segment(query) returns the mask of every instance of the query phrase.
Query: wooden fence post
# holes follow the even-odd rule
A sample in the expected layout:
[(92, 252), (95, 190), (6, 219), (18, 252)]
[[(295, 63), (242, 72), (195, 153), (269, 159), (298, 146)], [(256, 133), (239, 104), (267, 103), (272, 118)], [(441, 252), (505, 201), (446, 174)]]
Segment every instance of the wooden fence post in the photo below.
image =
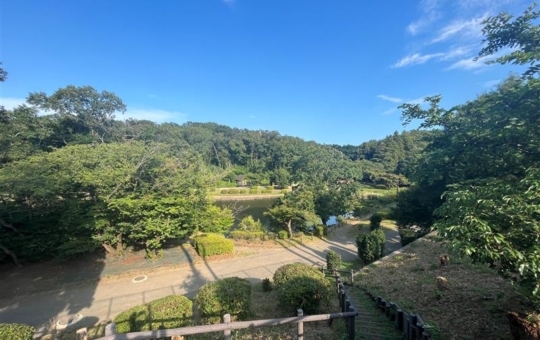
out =
[[(303, 334), (304, 333), (303, 322), (301, 321), (300, 320), (297, 324), (297, 338), (298, 340), (302, 340), (304, 339)], [(297, 312), (298, 316), (303, 316), (303, 311), (302, 309), (298, 309)]]
[(116, 331), (116, 325), (113, 321), (113, 323), (107, 324), (105, 328), (105, 336), (113, 335), (117, 334)]
[(411, 314), (410, 317), (410, 338), (412, 339), (416, 339), (417, 332), (416, 331), (418, 318), (417, 317), (415, 314)]
[(87, 328), (82, 328), (76, 331), (76, 340), (88, 340), (88, 335)]
[(223, 322), (227, 324), (229, 327), (228, 329), (224, 330), (224, 339), (227, 340), (231, 340), (231, 331), (230, 326), (231, 318), (230, 314), (225, 314), (223, 317)]
[(397, 330), (401, 332), (404, 330), (403, 323), (403, 312), (402, 310), (398, 308), (396, 312), (396, 326)]
[[(348, 338), (350, 340), (355, 340), (355, 316), (351, 316), (350, 318), (349, 316), (349, 321)], [(356, 312), (355, 308), (352, 305), (349, 309), (350, 312)]]

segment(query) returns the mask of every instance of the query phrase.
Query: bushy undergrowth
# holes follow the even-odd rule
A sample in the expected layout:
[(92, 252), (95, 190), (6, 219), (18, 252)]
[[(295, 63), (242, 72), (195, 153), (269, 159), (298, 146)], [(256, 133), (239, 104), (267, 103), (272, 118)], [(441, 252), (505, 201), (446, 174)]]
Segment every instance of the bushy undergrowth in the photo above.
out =
[(281, 239), (285, 239), (289, 238), (288, 232), (284, 230), (280, 230), (279, 232), (278, 230), (278, 238)]
[(284, 311), (291, 315), (296, 315), (297, 309), (301, 308), (305, 314), (315, 314), (326, 310), (329, 302), (330, 289), (330, 284), (317, 268), (301, 263), (291, 263), (278, 268), (274, 274), (273, 280), (278, 289), (280, 305)]
[(0, 339), (13, 340), (32, 340), (35, 330), (35, 328), (31, 326), (23, 324), (0, 324)]
[(327, 269), (330, 270), (339, 270), (342, 266), (342, 259), (341, 255), (331, 250), (329, 251), (328, 251), (326, 255)]
[(214, 323), (219, 323), (224, 314), (229, 314), (239, 320), (243, 320), (249, 315), (251, 303), (251, 295), (252, 287), (250, 282), (245, 279), (235, 277), (227, 278), (203, 285), (199, 290), (195, 299), (200, 314), (205, 322)]
[(370, 232), (369, 234), (365, 235), (360, 235), (356, 238), (356, 242), (358, 249), (358, 254), (360, 259), (366, 264), (368, 264), (380, 258), (384, 255), (384, 250), (386, 238), (384, 233), (380, 228)]
[(231, 232), (230, 235), (231, 238), (236, 241), (241, 240), (251, 241), (262, 240), (264, 235), (264, 232), (260, 231), (261, 232), (254, 232), (237, 230)]
[(274, 273), (273, 280), (274, 284), (278, 287), (282, 285), (286, 282), (294, 278), (299, 277), (305, 277), (322, 278), (323, 276), (320, 270), (316, 268), (303, 263), (296, 262), (279, 267)]
[(381, 215), (377, 213), (374, 213), (370, 218), (370, 230), (374, 231), (372, 230), (378, 229), (381, 227), (381, 223), (383, 219)]
[(203, 257), (215, 255), (219, 255), (230, 254), (234, 253), (234, 244), (232, 240), (226, 239), (222, 234), (215, 234), (209, 233), (198, 236), (194, 238), (194, 245), (199, 255)]
[(118, 333), (123, 333), (149, 330), (166, 329), (184, 327), (190, 325), (192, 321), (193, 302), (184, 296), (171, 295), (145, 304), (133, 307), (119, 314), (114, 320), (116, 327)]

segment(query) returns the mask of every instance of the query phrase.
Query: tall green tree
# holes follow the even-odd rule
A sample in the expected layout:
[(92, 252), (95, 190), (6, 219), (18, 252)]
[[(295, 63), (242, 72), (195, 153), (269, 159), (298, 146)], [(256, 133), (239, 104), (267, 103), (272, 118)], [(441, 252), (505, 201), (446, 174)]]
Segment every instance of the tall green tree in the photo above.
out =
[(289, 233), (289, 237), (292, 237), (293, 229), (302, 230), (306, 227), (306, 224), (315, 224), (319, 219), (315, 214), (315, 209), (313, 195), (309, 190), (298, 189), (290, 193), (285, 194), (282, 198), (278, 199), (276, 203), (266, 212), (264, 214), (271, 219), (272, 225), (279, 229), (285, 229)]

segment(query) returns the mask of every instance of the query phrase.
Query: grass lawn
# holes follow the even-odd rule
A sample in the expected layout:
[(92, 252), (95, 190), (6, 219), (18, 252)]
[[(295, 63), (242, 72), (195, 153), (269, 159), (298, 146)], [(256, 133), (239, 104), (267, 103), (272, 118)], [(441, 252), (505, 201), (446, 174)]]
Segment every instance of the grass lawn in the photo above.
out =
[[(432, 236), (427, 236), (401, 250), (401, 254), (386, 258), (363, 268), (355, 278), (357, 285), (400, 305), (403, 309), (420, 314), (428, 324), (433, 326), (443, 339), (512, 339), (506, 315), (507, 310), (521, 311), (526, 302), (509, 283), (485, 265), (475, 265), (450, 253), (450, 265), (439, 267), (439, 255), (448, 253), (446, 247)], [(449, 285), (437, 286), (437, 277), (445, 277)]]

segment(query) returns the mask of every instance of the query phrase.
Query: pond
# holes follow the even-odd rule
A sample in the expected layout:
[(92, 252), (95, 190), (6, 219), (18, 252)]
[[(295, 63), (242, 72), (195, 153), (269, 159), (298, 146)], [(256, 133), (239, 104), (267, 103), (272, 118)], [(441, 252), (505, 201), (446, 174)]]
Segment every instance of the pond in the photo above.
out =
[(255, 220), (260, 220), (265, 227), (268, 228), (270, 223), (269, 219), (264, 216), (264, 212), (276, 201), (276, 198), (267, 198), (263, 199), (241, 200), (225, 200), (215, 201), (214, 204), (219, 207), (231, 207), (233, 210), (240, 209), (240, 211), (237, 216), (234, 226), (235, 229), (239, 222), (244, 218), (251, 215)]

